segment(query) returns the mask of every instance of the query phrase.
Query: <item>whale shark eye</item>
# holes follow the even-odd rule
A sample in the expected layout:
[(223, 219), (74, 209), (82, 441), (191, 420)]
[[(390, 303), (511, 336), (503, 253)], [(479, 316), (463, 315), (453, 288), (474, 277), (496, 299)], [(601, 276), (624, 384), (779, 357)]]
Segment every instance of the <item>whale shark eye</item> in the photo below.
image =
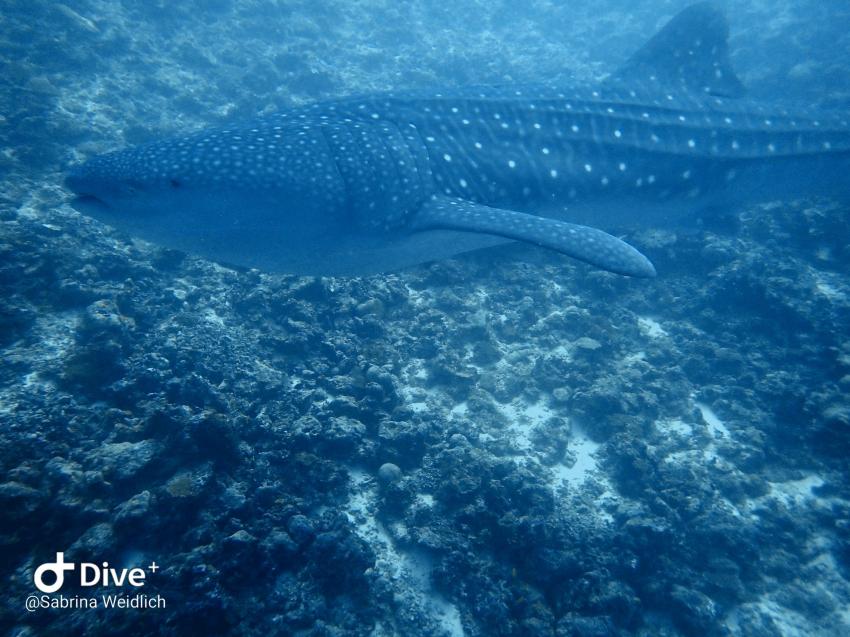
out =
[(181, 184), (179, 180), (171, 178), (169, 181), (170, 186), (175, 189), (181, 187)]

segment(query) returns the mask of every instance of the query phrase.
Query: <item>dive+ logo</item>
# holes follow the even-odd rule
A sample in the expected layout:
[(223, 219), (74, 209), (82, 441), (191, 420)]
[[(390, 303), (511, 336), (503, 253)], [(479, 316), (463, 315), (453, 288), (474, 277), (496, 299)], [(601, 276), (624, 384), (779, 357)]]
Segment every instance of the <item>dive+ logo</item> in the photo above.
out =
[[(128, 585), (137, 588), (144, 587), (146, 574), (145, 569), (139, 567), (118, 569), (110, 567), (108, 562), (104, 562), (100, 565), (94, 563), (82, 562), (79, 566), (79, 583), (80, 587), (109, 586), (122, 587)], [(73, 573), (78, 565), (72, 562), (64, 562), (64, 552), (57, 552), (55, 562), (46, 562), (37, 567), (33, 575), (34, 585), (43, 593), (49, 594), (59, 591), (64, 585), (66, 572)], [(147, 568), (152, 573), (161, 568), (153, 561)], [(48, 573), (52, 573), (52, 583), (47, 583), (44, 576)]]

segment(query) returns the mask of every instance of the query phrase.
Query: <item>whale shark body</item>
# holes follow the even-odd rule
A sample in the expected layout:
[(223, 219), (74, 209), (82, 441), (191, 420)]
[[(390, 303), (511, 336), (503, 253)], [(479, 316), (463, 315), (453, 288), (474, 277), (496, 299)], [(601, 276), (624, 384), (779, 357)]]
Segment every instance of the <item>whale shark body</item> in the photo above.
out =
[(748, 100), (728, 61), (726, 18), (709, 3), (700, 3), (681, 12), (618, 71), (600, 86), (571, 88), (533, 87), (476, 89), (433, 94), (386, 94), (319, 103), (225, 128), (213, 129), (98, 156), (71, 171), (66, 181), (84, 211), (130, 234), (218, 261), (270, 271), (312, 275), (361, 275), (396, 269), (511, 240), (525, 241), (553, 249), (602, 269), (631, 276), (655, 276), (654, 266), (640, 251), (607, 231), (675, 226), (683, 220), (754, 200), (820, 194), (847, 197), (850, 162), (850, 129), (846, 115), (789, 110)]

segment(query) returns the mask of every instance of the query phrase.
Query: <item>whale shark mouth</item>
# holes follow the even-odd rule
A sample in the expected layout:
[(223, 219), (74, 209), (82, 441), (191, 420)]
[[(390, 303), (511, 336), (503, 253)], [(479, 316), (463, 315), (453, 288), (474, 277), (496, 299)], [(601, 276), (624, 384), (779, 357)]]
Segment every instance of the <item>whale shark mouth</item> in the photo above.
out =
[(75, 195), (71, 200), (72, 206), (73, 204), (90, 205), (94, 205), (106, 207), (111, 207), (106, 202), (93, 195), (83, 193)]
[(75, 193), (68, 201), (69, 205), (80, 214), (110, 225), (116, 223), (116, 209), (108, 203), (94, 195), (83, 193)]
[(85, 214), (93, 211), (110, 209), (112, 207), (108, 203), (91, 192), (86, 186), (85, 180), (78, 170), (74, 170), (64, 178), (64, 187), (74, 193), (69, 202), (72, 207)]
[(90, 216), (96, 219), (101, 219), (108, 213), (114, 213), (114, 209), (110, 204), (94, 195), (80, 193), (70, 198), (69, 202), (70, 206), (82, 214)]

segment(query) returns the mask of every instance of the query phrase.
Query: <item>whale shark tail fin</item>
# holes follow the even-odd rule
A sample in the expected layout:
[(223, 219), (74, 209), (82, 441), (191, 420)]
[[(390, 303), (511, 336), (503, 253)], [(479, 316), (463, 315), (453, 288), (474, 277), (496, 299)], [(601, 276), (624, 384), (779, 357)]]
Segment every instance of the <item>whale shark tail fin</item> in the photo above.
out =
[(673, 89), (681, 88), (690, 92), (726, 97), (741, 97), (745, 92), (744, 86), (733, 70), (729, 59), (728, 42), (729, 27), (725, 16), (712, 2), (700, 2), (685, 9), (671, 20), (624, 64), (611, 78), (615, 82), (627, 80), (632, 83), (639, 79)]

